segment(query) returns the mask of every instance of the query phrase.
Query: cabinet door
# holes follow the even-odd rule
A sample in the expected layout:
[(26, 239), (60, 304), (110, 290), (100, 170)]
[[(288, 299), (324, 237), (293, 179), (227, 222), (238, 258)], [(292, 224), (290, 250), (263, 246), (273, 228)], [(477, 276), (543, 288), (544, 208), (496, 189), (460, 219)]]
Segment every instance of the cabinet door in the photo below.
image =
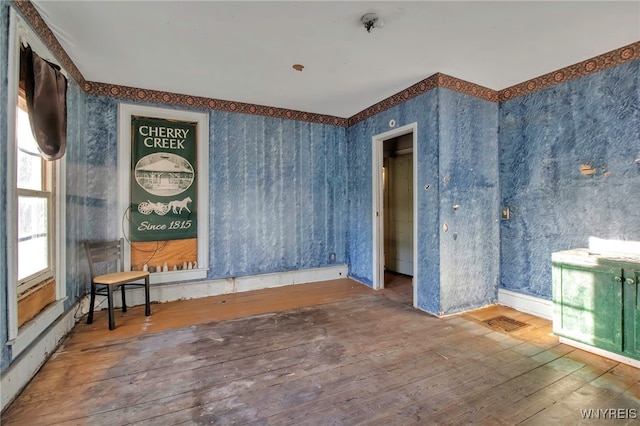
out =
[(622, 352), (622, 270), (602, 267), (584, 268), (571, 265), (554, 265), (554, 332), (558, 335), (607, 350)]
[(638, 287), (638, 280), (640, 277), (640, 272), (632, 269), (625, 269), (624, 276), (623, 292), (624, 296), (624, 347), (623, 351), (629, 356), (636, 359), (640, 359), (640, 290)]

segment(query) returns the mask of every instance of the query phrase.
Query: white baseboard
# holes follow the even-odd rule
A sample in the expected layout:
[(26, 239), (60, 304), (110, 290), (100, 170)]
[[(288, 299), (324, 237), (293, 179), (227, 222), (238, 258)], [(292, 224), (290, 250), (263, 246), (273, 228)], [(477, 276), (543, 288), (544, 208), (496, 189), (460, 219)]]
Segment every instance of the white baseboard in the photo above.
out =
[(168, 283), (181, 281), (205, 279), (207, 275), (208, 269), (204, 268), (199, 269), (191, 269), (176, 271), (171, 271), (159, 273), (150, 273), (150, 283), (155, 284)]
[(8, 341), (6, 345), (11, 346), (11, 361), (15, 359), (28, 347), (53, 323), (64, 313), (64, 303), (67, 299), (66, 297), (50, 304), (32, 319), (21, 326), (18, 334), (15, 338)]
[(560, 342), (597, 355), (608, 358), (618, 362), (630, 365), (636, 368), (640, 368), (640, 360), (637, 360), (618, 354), (599, 348), (595, 347), (563, 337), (559, 337)]
[(537, 316), (549, 320), (553, 320), (553, 301), (539, 298), (524, 294), (519, 293), (504, 289), (498, 289), (498, 304), (510, 307), (522, 312)]
[[(348, 274), (348, 265), (337, 265), (334, 266), (282, 272), (215, 280), (170, 284), (159, 286), (152, 285), (150, 291), (151, 301), (160, 303), (240, 292), (307, 283), (346, 278)], [(132, 288), (131, 290), (127, 289), (127, 306), (144, 305), (144, 292), (142, 288)], [(103, 297), (97, 296), (96, 302), (102, 308), (107, 308)], [(114, 307), (120, 307), (121, 303), (120, 297), (114, 297)]]
[(352, 276), (348, 276), (348, 278), (361, 284), (373, 290), (377, 290), (373, 288), (373, 284), (365, 282), (364, 280), (359, 279)]
[(74, 316), (76, 304), (56, 320), (29, 346), (22, 349), (21, 355), (11, 363), (11, 365), (2, 373), (0, 388), (1, 386), (0, 398), (1, 412), (11, 402), (28, 383), (52, 353), (55, 351), (63, 337), (73, 328), (76, 322)]

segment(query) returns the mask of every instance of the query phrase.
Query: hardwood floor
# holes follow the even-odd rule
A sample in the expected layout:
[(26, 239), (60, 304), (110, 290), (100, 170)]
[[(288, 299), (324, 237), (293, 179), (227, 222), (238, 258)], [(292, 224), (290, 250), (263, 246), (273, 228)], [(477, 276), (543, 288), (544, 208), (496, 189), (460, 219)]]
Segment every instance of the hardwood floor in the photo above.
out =
[(407, 275), (397, 273), (389, 271), (385, 271), (384, 276), (384, 293), (393, 300), (413, 306), (413, 294), (412, 277)]
[[(36, 425), (41, 424), (90, 425), (263, 424), (487, 424), (569, 425), (582, 422), (581, 410), (614, 409), (621, 420), (607, 420), (605, 424), (636, 424), (640, 415), (640, 370), (561, 344), (551, 333), (550, 322), (499, 305), (441, 319), (414, 309), (407, 303), (407, 284), (375, 292), (349, 279), (154, 305), (152, 316), (145, 319), (142, 306), (117, 315), (117, 330), (108, 331), (106, 312), (99, 312), (92, 326), (80, 322), (15, 402), (2, 415), (2, 424)], [(502, 314), (529, 324), (509, 333), (489, 327), (483, 321)], [(612, 412), (595, 411), (601, 421)], [(600, 424), (587, 419), (583, 424)]]

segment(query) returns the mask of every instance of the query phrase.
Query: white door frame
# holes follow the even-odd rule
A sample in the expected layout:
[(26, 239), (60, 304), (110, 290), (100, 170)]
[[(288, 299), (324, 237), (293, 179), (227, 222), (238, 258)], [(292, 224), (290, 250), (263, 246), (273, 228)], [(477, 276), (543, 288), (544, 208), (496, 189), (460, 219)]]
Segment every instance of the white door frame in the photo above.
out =
[(384, 151), (383, 146), (383, 141), (407, 134), (412, 133), (413, 137), (413, 259), (413, 302), (415, 307), (417, 302), (417, 225), (418, 221), (417, 198), (417, 171), (418, 157), (417, 142), (418, 138), (417, 131), (417, 123), (416, 122), (372, 136), (372, 190), (373, 238), (372, 242), (373, 256), (373, 288), (379, 290), (384, 288), (384, 221), (382, 172)]

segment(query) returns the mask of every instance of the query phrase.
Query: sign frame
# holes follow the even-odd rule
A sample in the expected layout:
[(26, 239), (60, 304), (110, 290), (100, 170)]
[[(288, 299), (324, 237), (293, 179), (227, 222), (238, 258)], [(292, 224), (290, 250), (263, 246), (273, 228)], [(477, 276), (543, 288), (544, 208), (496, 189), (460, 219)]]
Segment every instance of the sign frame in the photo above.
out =
[[(118, 109), (118, 222), (117, 227), (119, 236), (130, 240), (130, 226), (121, 226), (121, 220), (126, 220), (131, 203), (131, 191), (132, 127), (132, 117), (143, 117), (183, 122), (196, 123), (196, 133), (197, 181), (197, 194), (199, 207), (197, 211), (197, 267), (193, 269), (151, 273), (151, 284), (199, 279), (205, 279), (208, 271), (209, 241), (209, 119), (209, 113), (154, 107), (124, 103), (120, 103)], [(127, 243), (125, 253), (125, 270), (131, 269), (131, 248)]]
[(135, 116), (132, 119), (132, 147), (131, 208), (128, 212), (130, 227), (129, 233), (131, 242), (176, 240), (180, 239), (197, 238), (197, 181), (201, 178), (197, 165), (197, 123)]

